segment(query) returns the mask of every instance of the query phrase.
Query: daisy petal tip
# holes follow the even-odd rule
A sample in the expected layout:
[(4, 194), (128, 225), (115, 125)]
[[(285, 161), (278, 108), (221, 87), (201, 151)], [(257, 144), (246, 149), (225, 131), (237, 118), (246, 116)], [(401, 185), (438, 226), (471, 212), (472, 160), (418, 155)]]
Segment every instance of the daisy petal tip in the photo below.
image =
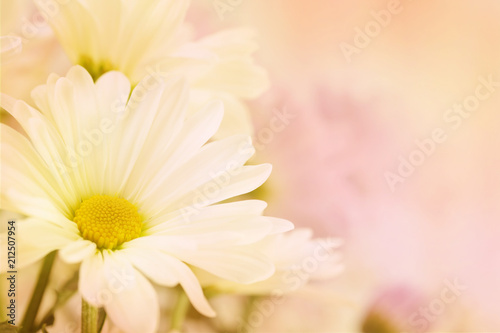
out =
[(73, 65), (68, 71), (65, 77), (62, 77), (57, 80), (58, 83), (62, 79), (67, 80), (72, 83), (75, 87), (79, 87), (83, 89), (86, 87), (94, 87), (94, 80), (89, 72), (85, 68), (80, 65)]
[(215, 311), (214, 310), (210, 310), (212, 311), (206, 313), (205, 316), (209, 317), (210, 318), (215, 318), (217, 315)]
[(210, 118), (211, 118), (214, 124), (217, 128), (217, 130), (222, 122), (224, 115), (224, 104), (222, 101), (218, 100), (214, 100), (205, 104), (205, 106), (201, 109), (204, 111), (200, 112), (204, 114)]
[(195, 306), (195, 304), (192, 305), (203, 315), (210, 318), (215, 318), (217, 315), (215, 311), (208, 302), (207, 302), (205, 306), (201, 307), (202, 306)]
[(264, 281), (272, 277), (276, 272), (276, 267), (273, 262), (269, 262), (268, 265), (267, 270), (257, 277), (252, 281), (246, 281), (245, 284), (250, 284), (259, 282)]
[(0, 93), (0, 106), (10, 113), (10, 109), (11, 111), (19, 101), (11, 96), (4, 93)]
[(83, 66), (79, 65), (73, 65), (68, 71), (66, 75), (66, 77), (70, 78), (71, 77), (84, 77), (89, 78), (93, 81), (91, 76), (89, 73)]
[(96, 86), (100, 82), (114, 82), (112, 81), (119, 82), (124, 82), (128, 84), (129, 87), (130, 85), (130, 81), (128, 77), (123, 73), (119, 71), (115, 70), (113, 70), (105, 73), (100, 76), (96, 81)]
[(62, 260), (67, 263), (78, 263), (82, 261), (89, 256), (95, 253), (97, 248), (95, 243), (85, 240), (78, 240), (78, 241), (71, 243), (59, 251), (59, 255)]
[(271, 173), (273, 168), (272, 164), (268, 163), (263, 163), (265, 164), (261, 164), (261, 168), (268, 174), (268, 178), (269, 177)]
[(290, 221), (282, 219), (279, 219), (273, 223), (273, 228), (272, 232), (275, 233), (282, 233), (290, 231), (294, 229), (295, 229), (295, 225)]
[(219, 115), (220, 113), (220, 116), (221, 120), (224, 114), (224, 103), (220, 100), (215, 100), (208, 103), (207, 102), (206, 108), (210, 110), (214, 113)]

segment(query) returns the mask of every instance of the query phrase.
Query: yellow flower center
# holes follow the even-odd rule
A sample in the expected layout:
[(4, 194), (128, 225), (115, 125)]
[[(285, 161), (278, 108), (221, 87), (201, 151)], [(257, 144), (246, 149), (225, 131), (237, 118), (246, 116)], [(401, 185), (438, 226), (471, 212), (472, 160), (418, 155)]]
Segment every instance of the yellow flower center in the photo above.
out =
[(106, 195), (96, 195), (83, 201), (80, 206), (75, 212), (74, 222), (76, 222), (79, 230), (84, 238), (97, 244), (97, 248), (113, 249), (124, 243), (140, 236), (142, 224), (141, 218), (136, 207), (125, 199)]

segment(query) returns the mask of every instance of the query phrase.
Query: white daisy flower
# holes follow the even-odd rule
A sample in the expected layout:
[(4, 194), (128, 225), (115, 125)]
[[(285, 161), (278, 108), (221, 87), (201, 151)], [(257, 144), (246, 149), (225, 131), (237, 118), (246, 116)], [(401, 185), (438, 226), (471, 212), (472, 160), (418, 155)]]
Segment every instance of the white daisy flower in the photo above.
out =
[(112, 71), (100, 77), (95, 84), (89, 72), (75, 65), (64, 78), (52, 74), (46, 84), (35, 89), (32, 94), (39, 111), (2, 93), (0, 104), (23, 126), (26, 136), (1, 123), (1, 176), (1, 208), (22, 214), (28, 218), (19, 222), (19, 263), (27, 266), (54, 250), (59, 250), (60, 257), (67, 263), (80, 263), (79, 291), (86, 302), (97, 307), (103, 307), (111, 320), (125, 332), (154, 332), (159, 320), (158, 299), (150, 281), (163, 286), (182, 285), (195, 309), (207, 316), (215, 316), (190, 266), (198, 267), (222, 278), (240, 283), (253, 283), (267, 278), (275, 272), (273, 262), (251, 245), (270, 235), (294, 228), (291, 222), (261, 215), (267, 204), (256, 200), (217, 203), (258, 188), (268, 177), (272, 167), (266, 164), (251, 166), (243, 165), (255, 152), (247, 136), (234, 136), (219, 141), (207, 142), (217, 130), (223, 116), (222, 103), (211, 103), (192, 116), (185, 117), (189, 92), (187, 85), (179, 81), (169, 81), (150, 90), (141, 81), (132, 92), (129, 81), (122, 73)]
[[(268, 88), (269, 82), (266, 71), (253, 63), (252, 55), (257, 49), (253, 33), (245, 29), (223, 31), (199, 40), (192, 39), (189, 26), (183, 23), (190, 1), (186, 0), (109, 0), (104, 3), (98, 0), (75, 0), (59, 4), (53, 1), (54, 14), (49, 21), (59, 40), (72, 62), (83, 66), (96, 78), (106, 71), (117, 70), (126, 74), (134, 85), (148, 75), (152, 82), (174, 71), (189, 69), (187, 76), (192, 88), (192, 99), (195, 109), (202, 102), (216, 98), (224, 102), (226, 115), (221, 127), (219, 137), (241, 133), (252, 134), (252, 126), (247, 109), (241, 100), (256, 98)], [(37, 7), (47, 12), (47, 1), (36, 0)]]

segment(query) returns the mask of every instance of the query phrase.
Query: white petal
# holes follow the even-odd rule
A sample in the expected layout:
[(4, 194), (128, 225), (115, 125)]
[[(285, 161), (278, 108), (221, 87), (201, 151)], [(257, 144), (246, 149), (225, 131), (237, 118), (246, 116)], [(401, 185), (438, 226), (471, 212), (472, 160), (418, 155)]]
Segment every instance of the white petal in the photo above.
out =
[[(60, 42), (73, 63), (78, 63), (82, 54), (95, 55), (96, 51), (96, 44), (89, 41), (89, 36), (100, 36), (96, 28), (95, 20), (91, 17), (90, 13), (81, 1), (70, 1), (57, 8), (61, 12), (52, 16), (49, 22), (56, 33)], [(36, 0), (35, 3), (43, 13), (46, 5), (44, 1)]]
[(262, 68), (254, 64), (247, 59), (232, 59), (218, 64), (206, 75), (196, 82), (196, 88), (203, 89), (227, 92), (243, 98), (256, 98), (269, 88), (269, 79), (266, 71)]
[[(169, 149), (178, 134), (181, 130), (184, 124), (187, 101), (189, 96), (188, 92), (187, 85), (181, 81), (176, 82), (169, 82), (170, 85), (164, 88), (164, 92), (158, 106), (159, 109), (157, 115), (148, 131), (148, 135), (141, 152), (130, 175), (127, 188), (124, 192), (131, 193), (127, 196), (134, 196), (139, 189), (147, 184), (163, 165), (167, 160)], [(135, 131), (134, 126), (130, 130)], [(141, 81), (141, 84), (145, 81)], [(153, 83), (158, 85), (159, 83)]]
[(17, 222), (18, 230), (17, 234), (18, 246), (18, 263), (17, 267), (22, 267), (27, 266), (37, 261), (42, 258), (51, 251), (60, 249), (75, 241), (79, 238), (78, 234), (72, 229), (65, 229), (48, 222), (32, 218), (28, 218)]
[(167, 253), (176, 253), (186, 251), (193, 251), (197, 250), (197, 246), (196, 241), (187, 237), (178, 236), (158, 235), (152, 235), (150, 236), (146, 236), (140, 237), (125, 243), (122, 246), (123, 249), (136, 248), (147, 249), (160, 250)]
[(208, 244), (231, 245), (242, 245), (254, 243), (271, 234), (280, 233), (293, 229), (293, 224), (285, 220), (260, 215), (265, 207), (266, 203), (259, 201), (249, 200), (243, 201), (211, 206), (202, 208), (197, 211), (188, 211), (181, 213), (173, 219), (155, 225), (146, 231), (147, 234), (162, 235), (167, 235), (171, 236), (176, 235), (192, 239), (204, 246)]
[[(143, 1), (125, 2), (128, 4), (133, 4), (133, 6), (129, 6), (129, 17), (122, 18), (127, 23), (119, 41), (118, 49), (121, 50), (120, 58), (122, 58), (121, 70), (126, 72), (130, 71), (139, 64), (141, 60), (147, 56), (147, 52), (159, 57), (157, 53), (165, 50), (158, 49), (158, 45), (164, 46), (170, 44), (173, 37), (179, 26), (184, 19), (185, 14), (189, 5), (189, 1), (185, 0), (178, 1)], [(165, 54), (164, 51), (161, 55)]]
[(34, 88), (31, 92), (31, 96), (37, 107), (48, 119), (54, 120), (51, 108), (51, 105), (53, 97), (53, 91), (56, 83), (60, 76), (54, 73), (50, 73), (47, 79), (46, 84), (40, 85)]
[(130, 80), (122, 73), (117, 71), (112, 71), (104, 74), (95, 82), (95, 84), (99, 102), (103, 110), (111, 113), (120, 111), (117, 109), (112, 109), (119, 106), (119, 102), (123, 102), (123, 107), (128, 99), (131, 88)]
[[(35, 194), (26, 194), (31, 192), (25, 186), (29, 184), (25, 179), (20, 178), (20, 182), (17, 184), (11, 184), (14, 179), (1, 185), (8, 188), (6, 189), (2, 189), (2, 204), (1, 208), (28, 216), (35, 216), (41, 219), (57, 225), (61, 227), (65, 227), (71, 223), (52, 203), (49, 199), (44, 196), (38, 196)], [(14, 188), (15, 185), (18, 188)]]
[(111, 71), (101, 76), (96, 82), (97, 97), (100, 110), (100, 122), (97, 128), (102, 136), (100, 166), (96, 171), (97, 192), (102, 193), (113, 193), (112, 182), (114, 172), (113, 167), (110, 163), (116, 156), (117, 152), (120, 148), (121, 141), (120, 136), (123, 132), (124, 121), (126, 104), (129, 97), (131, 87), (128, 79), (121, 72)]
[(239, 283), (254, 283), (268, 278), (274, 273), (275, 268), (272, 262), (253, 248), (247, 248), (243, 247), (235, 248), (233, 247), (228, 249), (224, 248), (204, 248), (194, 252), (186, 252), (176, 255), (182, 260), (192, 265), (196, 266), (222, 278)]
[[(161, 178), (144, 194), (144, 212), (149, 216), (153, 216), (159, 211), (170, 205), (170, 202), (174, 202), (179, 198), (203, 186), (210, 187), (210, 195), (217, 195), (221, 187), (230, 182), (231, 176), (234, 170), (240, 167), (252, 156), (255, 151), (251, 144), (251, 139), (247, 136), (236, 136), (221, 140), (212, 142), (203, 147), (195, 156), (177, 170), (167, 177)], [(169, 192), (165, 193), (168, 185)]]
[[(169, 204), (165, 211), (170, 212), (180, 209), (187, 209), (191, 208), (197, 210), (203, 207), (243, 194), (250, 192), (261, 186), (270, 175), (272, 168), (270, 164), (263, 164), (254, 166), (244, 166), (230, 172), (230, 176), (228, 181), (221, 184), (219, 179), (215, 179), (211, 182), (204, 184)], [(216, 192), (212, 191), (213, 185), (219, 185)]]
[[(140, 158), (148, 161), (164, 147), (156, 141), (168, 138), (164, 131), (175, 133), (179, 130), (182, 119), (186, 95), (186, 84), (181, 80), (173, 79), (165, 83), (159, 84), (148, 90), (142, 85), (135, 88), (127, 104), (126, 114), (124, 119), (123, 132), (120, 136), (120, 146), (116, 148), (115, 155), (110, 156), (110, 163), (109, 168), (114, 171), (112, 174), (115, 191), (123, 189), (136, 164), (141, 164)], [(122, 147), (129, 147), (129, 149), (119, 149)]]
[(0, 93), (0, 106), (6, 110), (8, 112), (12, 114), (14, 107), (17, 101), (18, 100), (4, 93)]
[(226, 59), (247, 57), (258, 49), (258, 44), (254, 41), (256, 34), (252, 29), (242, 28), (235, 29), (229, 29), (218, 32), (208, 36), (196, 42), (197, 43), (216, 52), (220, 58)]
[(145, 198), (144, 192), (149, 186), (158, 184), (158, 178), (166, 177), (174, 170), (184, 163), (197, 153), (202, 146), (208, 141), (217, 130), (223, 117), (223, 105), (219, 102), (215, 102), (209, 104), (187, 120), (181, 131), (170, 145), (165, 147), (165, 150), (159, 158), (149, 164), (147, 168), (148, 172), (139, 173), (139, 170), (134, 170), (134, 174), (131, 177), (131, 184), (135, 183), (135, 186), (127, 190), (131, 198)]
[[(105, 256), (105, 261), (104, 266), (108, 273), (108, 287), (112, 294), (111, 301), (105, 304), (105, 311), (115, 325), (124, 331), (132, 333), (138, 332), (151, 333), (156, 331), (158, 327), (160, 314), (160, 308), (157, 294), (150, 282), (127, 262), (125, 256), (118, 252), (110, 253)], [(118, 268), (128, 272), (129, 276), (122, 280), (115, 276)], [(110, 271), (113, 275), (109, 275)]]
[(215, 317), (215, 312), (210, 305), (207, 300), (203, 293), (202, 289), (199, 282), (194, 274), (188, 266), (175, 258), (170, 258), (170, 268), (177, 276), (192, 305), (202, 314), (208, 317)]
[(263, 211), (267, 206), (266, 202), (258, 200), (243, 200), (240, 201), (215, 205), (196, 210), (182, 210), (168, 217), (162, 216), (148, 223), (149, 228), (148, 233), (152, 233), (167, 232), (174, 229), (184, 227), (189, 224), (195, 223), (199, 221), (212, 220), (217, 220), (223, 217), (227, 219), (232, 217), (237, 219), (243, 216), (247, 217), (251, 216), (253, 217), (262, 215)]
[[(71, 165), (70, 158), (66, 147), (60, 135), (52, 124), (39, 112), (23, 102), (17, 100), (12, 109), (7, 109), (22, 125), (24, 130), (28, 135), (37, 153), (45, 163), (54, 179), (59, 185), (61, 189), (66, 191), (65, 195), (70, 197), (76, 193), (71, 182), (67, 166)], [(2, 106), (4, 100), (2, 95)], [(76, 177), (78, 180), (80, 177)]]
[(78, 263), (86, 258), (91, 255), (95, 255), (96, 251), (96, 243), (87, 240), (81, 239), (71, 243), (65, 247), (60, 250), (59, 254), (64, 261), (68, 263)]
[[(162, 285), (172, 286), (180, 283), (185, 291), (194, 307), (201, 313), (206, 316), (211, 317), (215, 316), (215, 313), (209, 304), (204, 295), (200, 285), (196, 277), (189, 267), (176, 258), (164, 252), (164, 243), (155, 242), (150, 240), (159, 240), (164, 237), (152, 237), (140, 237), (148, 240), (148, 242), (134, 244), (121, 251), (134, 265), (155, 282)], [(186, 249), (182, 252), (193, 250)]]
[(225, 116), (218, 131), (214, 137), (214, 139), (224, 138), (232, 135), (243, 134), (252, 135), (254, 130), (249, 110), (243, 103), (232, 95), (226, 94), (216, 94), (213, 98), (219, 99), (224, 102), (225, 112)]
[[(87, 71), (82, 66), (72, 66), (65, 77), (61, 78), (55, 83), (54, 96), (54, 102), (52, 106), (52, 112), (59, 109), (58, 114), (53, 117), (62, 117), (68, 115), (73, 117), (68, 125), (73, 125), (73, 127), (65, 128), (59, 126), (60, 132), (73, 130), (75, 133), (64, 136), (77, 135), (75, 144), (82, 140), (88, 139), (85, 135), (85, 131), (90, 131), (98, 128), (99, 114), (99, 110), (97, 100), (97, 94), (93, 79)], [(79, 148), (75, 146), (75, 150)]]
[(213, 140), (220, 139), (239, 134), (253, 135), (253, 125), (249, 110), (245, 104), (239, 99), (233, 95), (223, 92), (212, 91), (208, 90), (192, 89), (191, 91), (189, 105), (189, 114), (193, 114), (197, 111), (204, 105), (212, 101), (221, 101), (224, 106), (224, 117), (217, 133), (213, 136)]
[(294, 224), (291, 222), (287, 220), (273, 217), (265, 217), (272, 225), (272, 229), (270, 234), (278, 234), (286, 232), (294, 229)]
[(86, 301), (94, 306), (102, 306), (107, 296), (106, 292), (108, 292), (104, 269), (104, 260), (102, 254), (99, 252), (94, 255), (87, 257), (82, 263), (80, 267), (79, 280), (79, 291), (82, 295), (82, 296)]
[[(15, 200), (6, 194), (13, 189), (24, 194), (24, 196), (39, 198), (47, 198), (47, 203), (41, 206), (41, 210), (47, 211), (47, 213), (53, 215), (59, 213), (69, 217), (70, 209), (68, 202), (72, 199), (61, 185), (52, 175), (27, 138), (8, 126), (0, 123), (0, 130), (2, 134), (1, 149), (3, 154), (10, 157), (2, 160), (2, 194), (1, 207), (8, 210), (23, 211), (29, 210), (25, 203)], [(52, 219), (37, 215), (39, 217), (51, 220)], [(26, 216), (31, 214), (22, 213)]]
[(168, 261), (164, 258), (169, 256), (157, 250), (140, 248), (138, 245), (133, 247), (130, 247), (120, 251), (125, 254), (132, 264), (150, 279), (157, 284), (170, 287), (177, 285), (179, 281), (176, 275), (171, 272)]
[(216, 91), (223, 91), (239, 97), (248, 98), (255, 98), (269, 87), (269, 80), (264, 69), (254, 64), (250, 55), (257, 49), (257, 44), (253, 41), (254, 35), (253, 31), (246, 29), (225, 30), (193, 43), (199, 48), (203, 48), (214, 53), (218, 60), (214, 65), (210, 71), (201, 76), (196, 83), (196, 87), (202, 89)]

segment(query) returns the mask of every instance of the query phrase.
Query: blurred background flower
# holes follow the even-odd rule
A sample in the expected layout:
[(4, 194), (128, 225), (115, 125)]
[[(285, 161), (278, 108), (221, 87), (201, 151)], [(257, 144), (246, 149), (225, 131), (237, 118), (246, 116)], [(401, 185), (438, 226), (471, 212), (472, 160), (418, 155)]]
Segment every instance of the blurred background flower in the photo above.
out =
[(51, 72), (63, 73), (69, 68), (70, 63), (56, 39), (48, 23), (49, 16), (45, 13), (37, 10), (32, 0), (8, 0), (1, 3), (1, 58), (1, 91), (13, 97), (31, 102), (30, 95), (32, 89), (38, 85), (44, 83)]

